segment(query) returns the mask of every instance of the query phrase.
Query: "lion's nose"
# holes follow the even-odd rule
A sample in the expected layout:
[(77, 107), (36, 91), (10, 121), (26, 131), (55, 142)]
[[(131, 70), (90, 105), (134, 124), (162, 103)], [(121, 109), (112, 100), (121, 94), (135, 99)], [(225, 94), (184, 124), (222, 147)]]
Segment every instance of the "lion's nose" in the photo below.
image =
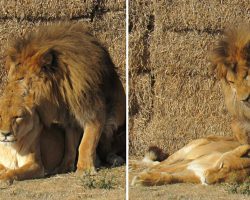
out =
[(10, 136), (11, 134), (11, 132), (1, 132), (2, 135), (6, 137)]

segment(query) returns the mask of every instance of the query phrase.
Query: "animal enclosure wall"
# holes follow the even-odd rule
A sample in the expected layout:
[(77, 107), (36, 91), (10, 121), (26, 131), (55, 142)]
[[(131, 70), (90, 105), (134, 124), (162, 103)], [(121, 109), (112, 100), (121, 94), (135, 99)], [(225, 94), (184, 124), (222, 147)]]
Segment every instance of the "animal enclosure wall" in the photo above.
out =
[(230, 117), (225, 108), (223, 100), (223, 96), (219, 85), (210, 69), (209, 58), (209, 52), (213, 47), (214, 44), (221, 36), (225, 27), (238, 22), (249, 22), (250, 16), (249, 10), (250, 6), (249, 1), (225, 0), (221, 1), (217, 0), (206, 1), (190, 0), (182, 0), (168, 1), (164, 0), (156, 1), (130, 0), (130, 15), (129, 34), (130, 38), (129, 55), (129, 71), (130, 79), (129, 112), (130, 114), (129, 133), (130, 155), (143, 155), (148, 146), (152, 144), (156, 144), (171, 153), (181, 147), (192, 139), (206, 136), (210, 134), (223, 135), (228, 135), (232, 134), (230, 128)]

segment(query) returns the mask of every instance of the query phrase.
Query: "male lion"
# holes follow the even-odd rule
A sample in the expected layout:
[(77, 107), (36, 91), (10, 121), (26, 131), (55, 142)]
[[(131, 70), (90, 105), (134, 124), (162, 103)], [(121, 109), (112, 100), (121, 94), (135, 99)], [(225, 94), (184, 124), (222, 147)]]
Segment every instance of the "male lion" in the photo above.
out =
[(250, 138), (248, 135), (250, 131), (250, 66), (250, 27), (246, 25), (243, 28), (242, 24), (241, 26), (229, 30), (225, 33), (225, 37), (219, 41), (212, 54), (211, 59), (215, 72), (216, 70), (217, 77), (221, 80), (223, 92), (224, 92), (226, 106), (229, 111), (233, 116), (232, 129), (236, 138), (243, 144), (250, 144)]
[[(28, 33), (12, 42), (9, 46), (7, 53), (7, 65), (9, 81), (18, 80), (22, 80), (34, 95), (34, 100), (35, 108), (38, 112), (41, 119), (46, 126), (50, 126), (55, 121), (61, 124), (64, 128), (66, 133), (67, 150), (65, 151), (75, 153), (74, 148), (71, 144), (72, 124), (78, 124), (84, 132), (79, 148), (79, 155), (77, 165), (77, 170), (81, 170), (95, 172), (94, 163), (97, 145), (100, 139), (99, 147), (100, 153), (105, 159), (113, 164), (122, 164), (124, 161), (122, 157), (114, 156), (117, 152), (112, 146), (117, 144), (113, 140), (119, 127), (125, 127), (125, 116), (126, 110), (124, 89), (108, 52), (98, 41), (79, 24), (59, 24), (50, 26), (40, 27), (37, 31)], [(74, 163), (69, 154), (64, 160), (61, 168), (65, 171), (72, 170)], [(125, 152), (125, 145), (123, 145), (123, 152)], [(125, 137), (121, 137), (125, 141)]]
[(0, 180), (5, 181), (21, 180), (35, 178), (43, 177), (47, 174), (51, 174), (59, 166), (62, 161), (64, 152), (64, 135), (63, 130), (54, 124), (49, 128), (45, 128), (41, 122), (37, 113), (34, 107), (33, 100), (26, 97), (24, 91), (19, 87), (20, 83), (14, 83), (12, 85), (8, 85), (1, 98), (0, 99)]
[[(158, 185), (176, 183), (182, 183), (187, 182), (192, 183), (211, 184), (221, 182), (232, 181), (232, 180), (240, 182), (245, 180), (250, 174), (250, 158), (247, 156), (250, 151), (250, 145), (242, 145), (232, 137), (210, 136), (206, 138), (194, 140), (162, 162), (151, 162), (151, 167), (149, 162), (145, 163), (148, 168), (133, 178), (132, 185)], [(141, 161), (139, 164), (143, 164)]]

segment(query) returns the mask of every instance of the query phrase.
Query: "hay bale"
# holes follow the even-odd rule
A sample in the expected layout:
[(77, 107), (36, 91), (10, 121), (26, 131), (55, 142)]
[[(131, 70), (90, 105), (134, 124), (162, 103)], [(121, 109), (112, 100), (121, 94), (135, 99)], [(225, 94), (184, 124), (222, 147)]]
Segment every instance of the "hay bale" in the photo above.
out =
[(69, 19), (77, 17), (81, 17), (90, 15), (95, 6), (95, 1), (87, 0), (84, 1), (80, 0), (33, 0), (35, 1), (25, 0), (19, 1), (13, 0), (0, 0), (0, 18), (9, 18), (28, 19), (32, 20), (37, 19), (42, 19), (46, 20), (51, 19), (57, 19), (62, 18)]
[(16, 18), (20, 20), (48, 20), (61, 19), (59, 20), (66, 19), (75, 19), (88, 18), (92, 21), (95, 15), (101, 15), (104, 13), (112, 11), (124, 11), (125, 7), (125, 1), (121, 0), (114, 2), (115, 1), (105, 0), (96, 1), (88, 0), (83, 1), (81, 0), (32, 0), (34, 1), (26, 0), (0, 0), (0, 18), (5, 19), (11, 19)]
[[(151, 84), (152, 78), (149, 73), (149, 48), (151, 33), (151, 18), (149, 17), (153, 15), (152, 5), (152, 1), (130, 1), (129, 21), (129, 86), (129, 122), (130, 134), (129, 138), (135, 141), (138, 139), (132, 139), (137, 136), (137, 132), (132, 130), (134, 130), (133, 123), (139, 126), (143, 126), (149, 121), (151, 109), (151, 105), (148, 104), (150, 99), (152, 99), (151, 94)], [(138, 119), (138, 123), (134, 121)], [(142, 144), (142, 142), (139, 143)]]
[(244, 21), (246, 22), (250, 22), (250, 14), (249, 10), (250, 6), (248, 0), (244, 0), (240, 1), (236, 0), (228, 0), (224, 1), (212, 0), (208, 1), (190, 0), (182, 1), (184, 0), (177, 0), (173, 1), (158, 1), (154, 3), (155, 10), (155, 14), (156, 22), (155, 27), (159, 27), (165, 29), (177, 31), (192, 31), (192, 30), (208, 32), (212, 34), (222, 30), (230, 24), (237, 23)]
[(118, 69), (118, 72), (121, 77), (125, 87), (126, 65), (126, 31), (125, 20), (126, 16), (124, 11), (117, 11), (115, 12), (110, 12), (106, 13), (95, 19), (91, 25), (92, 29), (92, 30), (96, 36), (107, 48), (108, 49), (114, 63)]

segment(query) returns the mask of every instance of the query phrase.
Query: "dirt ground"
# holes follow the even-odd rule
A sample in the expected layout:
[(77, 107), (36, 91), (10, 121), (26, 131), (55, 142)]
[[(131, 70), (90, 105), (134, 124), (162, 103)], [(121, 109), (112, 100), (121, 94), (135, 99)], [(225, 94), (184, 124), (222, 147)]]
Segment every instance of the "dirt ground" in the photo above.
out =
[(97, 175), (84, 177), (77, 173), (73, 173), (57, 175), (49, 178), (29, 180), (16, 182), (9, 186), (0, 186), (0, 200), (29, 200), (33, 199), (40, 200), (62, 200), (93, 199), (103, 199), (118, 200), (125, 199), (125, 166), (120, 167), (109, 169), (101, 169)]
[(250, 199), (250, 197), (244, 195), (234, 194), (229, 194), (226, 190), (225, 192), (225, 187), (220, 185), (210, 186), (206, 186), (190, 184), (175, 184), (173, 185), (162, 186), (146, 187), (130, 187), (129, 194), (130, 198), (128, 199), (133, 200), (147, 200), (151, 199), (158, 200), (166, 199), (171, 200), (210, 200), (214, 199), (219, 200), (245, 200)]
[[(162, 199), (171, 200), (213, 200), (211, 199), (218, 200), (249, 200), (250, 196), (245, 195), (240, 193), (234, 194), (232, 189), (233, 187), (229, 184), (223, 184), (211, 185), (207, 186), (196, 184), (180, 184), (175, 184), (159, 186), (146, 187), (142, 186), (129, 186), (129, 200), (152, 200), (150, 199), (159, 200), (164, 200)], [(129, 184), (131, 184), (131, 181), (135, 175), (142, 171), (142, 169), (137, 169), (129, 172)], [(249, 185), (248, 190), (249, 192)]]

